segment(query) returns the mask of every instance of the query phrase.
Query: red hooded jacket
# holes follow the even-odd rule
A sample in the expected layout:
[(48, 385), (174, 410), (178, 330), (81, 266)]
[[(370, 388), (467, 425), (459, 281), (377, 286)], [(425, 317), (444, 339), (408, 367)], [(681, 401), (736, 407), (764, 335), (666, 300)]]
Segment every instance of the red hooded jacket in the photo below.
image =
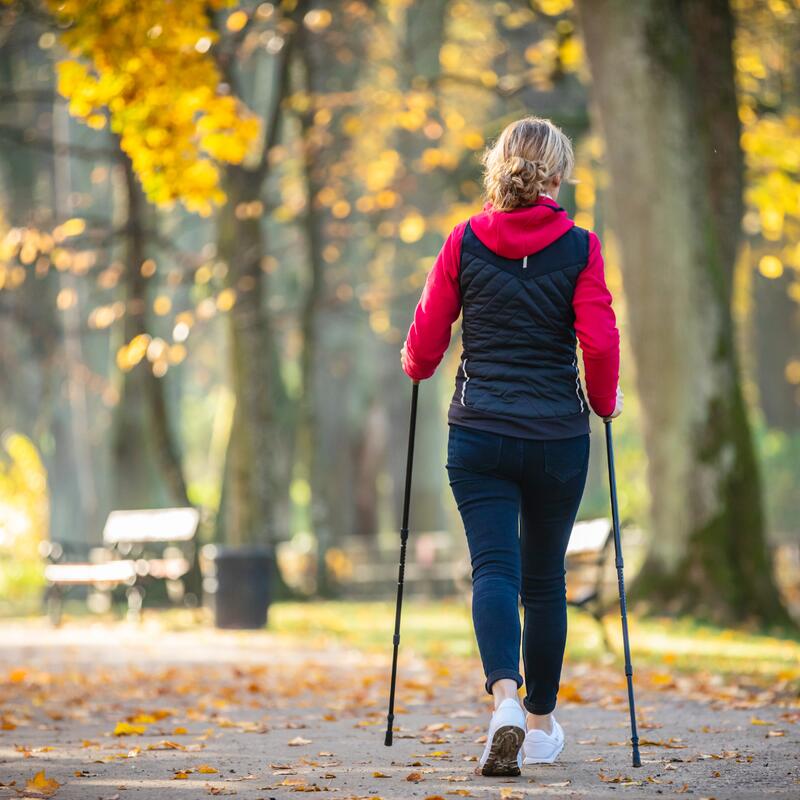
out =
[[(619, 373), (619, 338), (611, 295), (606, 285), (600, 242), (596, 234), (590, 231), (588, 263), (577, 279), (572, 303), (575, 315), (574, 326), (583, 356), (587, 395), (592, 408), (601, 418), (610, 415), (615, 407)], [(423, 380), (433, 374), (449, 344), (452, 325), (460, 315), (462, 302), (459, 281), (462, 239), (467, 220), (455, 227), (446, 240), (428, 276), (406, 340), (406, 373), (414, 380)], [(568, 231), (575, 224), (565, 211), (554, 213), (542, 205), (559, 206), (550, 196), (539, 196), (536, 204), (506, 212), (495, 212), (487, 202), (482, 212), (470, 218), (470, 225), (475, 234), (486, 247), (504, 258), (519, 259), (542, 250)]]

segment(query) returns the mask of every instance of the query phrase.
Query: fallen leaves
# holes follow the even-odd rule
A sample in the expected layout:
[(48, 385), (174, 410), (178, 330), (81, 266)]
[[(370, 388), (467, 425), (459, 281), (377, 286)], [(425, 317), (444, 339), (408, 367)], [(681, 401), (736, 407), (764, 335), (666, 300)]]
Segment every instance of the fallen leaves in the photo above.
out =
[(297, 736), (287, 742), (287, 745), (294, 747), (307, 745), (312, 743), (312, 740), (305, 738), (301, 736)]
[(184, 750), (187, 748), (183, 745), (169, 740), (162, 740), (157, 743), (152, 743), (147, 745), (147, 750)]
[(687, 748), (687, 744), (682, 744), (683, 740), (677, 737), (671, 737), (667, 740), (659, 739), (641, 739), (639, 742), (640, 746), (660, 747), (674, 749), (683, 749)]
[(583, 695), (578, 691), (577, 687), (574, 683), (562, 682), (559, 687), (558, 694), (559, 701), (563, 700), (580, 704), (586, 702)]
[(601, 771), (597, 774), (600, 780), (605, 783), (610, 783), (628, 786), (641, 785), (641, 781), (637, 781), (630, 777), (621, 773), (614, 775), (610, 775)]
[(26, 793), (41, 797), (48, 797), (58, 790), (61, 785), (57, 780), (51, 778), (47, 778), (44, 770), (41, 770), (32, 778), (26, 782)]
[(112, 733), (113, 736), (141, 735), (146, 733), (147, 727), (145, 724), (134, 724), (122, 721), (117, 723)]

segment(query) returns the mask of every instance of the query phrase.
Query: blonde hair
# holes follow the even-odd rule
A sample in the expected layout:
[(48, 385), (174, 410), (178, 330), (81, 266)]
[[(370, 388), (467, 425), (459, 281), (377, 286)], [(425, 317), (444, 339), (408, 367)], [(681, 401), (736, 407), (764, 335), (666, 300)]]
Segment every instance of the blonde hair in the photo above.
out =
[(533, 117), (526, 117), (507, 125), (494, 144), (483, 154), (485, 196), (495, 210), (506, 211), (533, 204), (541, 193), (545, 193), (555, 177), (566, 180), (570, 177), (574, 164), (574, 156), (570, 140), (561, 129), (548, 119)]

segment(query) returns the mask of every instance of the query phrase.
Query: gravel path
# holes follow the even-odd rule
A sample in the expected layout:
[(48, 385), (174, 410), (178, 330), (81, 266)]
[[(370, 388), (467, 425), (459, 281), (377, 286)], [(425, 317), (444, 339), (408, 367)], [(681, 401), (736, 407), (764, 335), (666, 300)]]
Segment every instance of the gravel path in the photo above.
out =
[(165, 632), (155, 623), (134, 626), (78, 623), (54, 631), (38, 621), (0, 625), (0, 798), (52, 796), (58, 800), (160, 800), (166, 796), (188, 800), (219, 796), (284, 800), (309, 791), (337, 800), (475, 797), (512, 800), (537, 796), (592, 798), (621, 797), (800, 798), (800, 703), (779, 685), (770, 689), (728, 685), (705, 675), (672, 680), (667, 673), (646, 671), (636, 675), (641, 728), (643, 767), (631, 768), (624, 677), (616, 666), (566, 665), (558, 714), (568, 741), (556, 766), (525, 767), (521, 778), (491, 779), (474, 775), (490, 707), (476, 661), (424, 662), (405, 651), (400, 671), (398, 728), (392, 749), (383, 746), (388, 675), (388, 658), (315, 641), (294, 644), (268, 633), (224, 633), (202, 628), (189, 632)]

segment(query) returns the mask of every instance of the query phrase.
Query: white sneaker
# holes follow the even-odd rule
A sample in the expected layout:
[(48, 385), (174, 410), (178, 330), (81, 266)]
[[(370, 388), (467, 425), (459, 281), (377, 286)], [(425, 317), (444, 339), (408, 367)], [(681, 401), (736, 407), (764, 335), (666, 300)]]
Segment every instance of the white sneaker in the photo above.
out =
[(524, 764), (553, 763), (563, 749), (565, 741), (563, 729), (553, 717), (552, 722), (552, 730), (550, 734), (538, 729), (532, 729), (527, 732), (524, 742)]
[(516, 776), (520, 774), (522, 763), (522, 746), (525, 739), (525, 713), (518, 701), (509, 697), (495, 710), (490, 721), (485, 748), (479, 763), (483, 776)]

